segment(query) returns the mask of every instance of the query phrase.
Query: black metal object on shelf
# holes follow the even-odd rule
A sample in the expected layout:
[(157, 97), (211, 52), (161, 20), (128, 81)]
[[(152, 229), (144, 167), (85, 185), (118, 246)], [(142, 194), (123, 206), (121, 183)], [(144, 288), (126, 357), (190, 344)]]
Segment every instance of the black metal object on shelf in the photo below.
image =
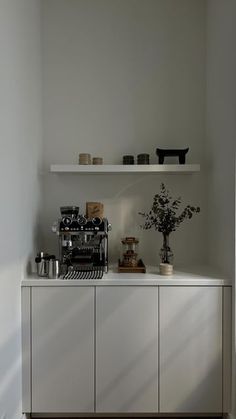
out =
[(134, 163), (134, 156), (132, 155), (124, 155), (123, 158), (123, 164), (126, 165), (133, 165)]
[(189, 150), (189, 146), (188, 148), (182, 149), (162, 149), (158, 148), (156, 149), (156, 153), (159, 159), (159, 164), (164, 164), (164, 161), (165, 157), (178, 157), (179, 159), (179, 164), (185, 164), (186, 159), (186, 155)]
[(146, 165), (149, 164), (149, 154), (143, 153), (141, 155), (140, 153), (137, 157), (137, 164), (142, 164)]

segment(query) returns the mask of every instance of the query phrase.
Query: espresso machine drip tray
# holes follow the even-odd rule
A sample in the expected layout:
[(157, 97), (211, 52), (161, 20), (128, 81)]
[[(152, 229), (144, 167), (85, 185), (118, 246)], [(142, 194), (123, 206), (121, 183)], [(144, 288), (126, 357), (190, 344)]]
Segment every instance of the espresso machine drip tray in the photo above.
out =
[(72, 279), (79, 280), (86, 280), (91, 279), (95, 280), (98, 279), (102, 279), (104, 270), (103, 266), (95, 266), (91, 267), (81, 266), (75, 267), (75, 266), (71, 269), (69, 268), (67, 273), (63, 275), (63, 279), (68, 280), (74, 280)]

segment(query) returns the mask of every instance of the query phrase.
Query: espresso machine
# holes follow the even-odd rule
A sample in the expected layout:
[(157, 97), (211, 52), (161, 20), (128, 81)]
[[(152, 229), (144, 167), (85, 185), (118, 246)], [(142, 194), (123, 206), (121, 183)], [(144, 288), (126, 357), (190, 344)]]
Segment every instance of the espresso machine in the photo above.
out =
[(91, 219), (87, 218), (83, 215), (79, 214), (79, 207), (74, 206), (60, 207), (61, 217), (53, 224), (52, 231), (58, 235), (59, 239), (59, 258), (61, 266), (61, 270), (63, 279), (98, 279), (102, 278), (104, 272), (108, 272), (108, 232), (111, 228), (111, 226), (106, 218), (95, 217)]

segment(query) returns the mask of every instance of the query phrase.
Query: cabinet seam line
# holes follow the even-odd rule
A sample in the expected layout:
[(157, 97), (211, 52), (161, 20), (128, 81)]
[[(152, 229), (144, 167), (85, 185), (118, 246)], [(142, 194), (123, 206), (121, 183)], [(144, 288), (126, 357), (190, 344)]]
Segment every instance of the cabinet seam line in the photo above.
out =
[(160, 413), (160, 288), (158, 285), (157, 290), (158, 293), (157, 298), (157, 317), (158, 315), (157, 324), (158, 329), (157, 334), (157, 340), (158, 338), (157, 345), (158, 350), (157, 359), (158, 379), (158, 384), (157, 382), (158, 388), (157, 394), (158, 400), (157, 406), (158, 410), (158, 413)]
[(32, 413), (32, 390), (33, 392), (32, 385), (33, 374), (32, 370), (33, 364), (32, 356), (33, 358), (32, 345), (32, 287), (30, 287), (30, 393), (31, 391), (30, 398), (30, 409)]
[(97, 344), (96, 339), (96, 285), (94, 288), (94, 411), (96, 414), (96, 380), (97, 376), (96, 371), (96, 348)]
[(224, 287), (222, 287), (222, 331), (221, 335), (222, 353), (222, 415), (224, 411), (224, 325), (225, 315), (224, 311), (225, 307), (224, 300)]

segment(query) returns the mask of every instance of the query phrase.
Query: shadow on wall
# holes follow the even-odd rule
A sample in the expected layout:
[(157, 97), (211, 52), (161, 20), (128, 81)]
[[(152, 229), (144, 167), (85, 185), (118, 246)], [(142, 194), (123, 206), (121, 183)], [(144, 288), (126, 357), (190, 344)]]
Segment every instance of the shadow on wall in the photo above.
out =
[[(23, 273), (26, 277), (30, 275), (34, 272), (36, 271), (35, 260), (36, 255), (42, 248), (42, 244), (43, 240), (41, 226), (41, 215), (42, 217), (41, 203), (38, 205), (40, 205), (37, 209), (37, 213), (35, 218), (33, 231), (32, 234), (32, 241), (33, 239), (32, 247), (31, 251), (25, 264)], [(23, 259), (26, 255), (22, 255)]]

